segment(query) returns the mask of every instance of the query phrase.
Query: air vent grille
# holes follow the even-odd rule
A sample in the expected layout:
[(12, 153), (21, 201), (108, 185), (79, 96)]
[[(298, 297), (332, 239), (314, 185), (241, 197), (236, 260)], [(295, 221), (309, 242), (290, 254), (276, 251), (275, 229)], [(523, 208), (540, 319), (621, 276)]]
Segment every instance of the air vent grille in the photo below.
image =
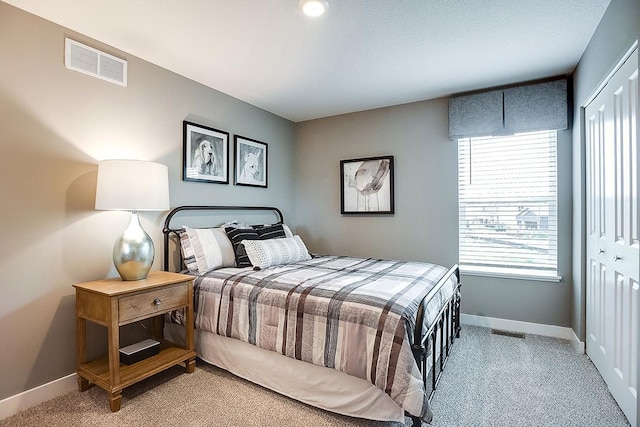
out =
[(491, 329), (491, 334), (506, 336), (516, 338), (524, 339), (525, 335), (522, 333), (507, 331), (505, 330)]
[(127, 86), (127, 61), (108, 54), (73, 40), (65, 38), (65, 66), (70, 69), (124, 86)]

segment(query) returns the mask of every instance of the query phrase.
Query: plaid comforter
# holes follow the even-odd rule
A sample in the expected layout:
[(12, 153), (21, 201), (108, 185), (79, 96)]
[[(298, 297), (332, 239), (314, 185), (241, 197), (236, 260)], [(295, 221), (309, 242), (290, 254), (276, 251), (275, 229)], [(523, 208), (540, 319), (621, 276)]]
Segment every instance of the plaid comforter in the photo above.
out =
[[(416, 313), (421, 300), (447, 271), (444, 267), (432, 264), (330, 256), (322, 256), (295, 264), (276, 266), (261, 270), (222, 268), (197, 277), (194, 282), (196, 328), (235, 338), (296, 359), (338, 370), (369, 381), (387, 394), (408, 413), (429, 422), (432, 417), (419, 370), (411, 350)], [(425, 318), (425, 324), (431, 323), (444, 302), (452, 295), (456, 285), (454, 276), (430, 300)]]

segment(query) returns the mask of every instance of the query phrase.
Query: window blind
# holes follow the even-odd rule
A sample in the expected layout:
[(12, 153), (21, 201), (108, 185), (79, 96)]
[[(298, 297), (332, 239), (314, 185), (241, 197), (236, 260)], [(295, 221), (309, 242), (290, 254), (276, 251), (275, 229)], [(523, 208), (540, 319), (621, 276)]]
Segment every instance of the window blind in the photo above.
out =
[(502, 274), (522, 276), (557, 276), (557, 132), (553, 130), (518, 134), (512, 136), (465, 138), (458, 139), (459, 150), (459, 261), (462, 269), (471, 272)]

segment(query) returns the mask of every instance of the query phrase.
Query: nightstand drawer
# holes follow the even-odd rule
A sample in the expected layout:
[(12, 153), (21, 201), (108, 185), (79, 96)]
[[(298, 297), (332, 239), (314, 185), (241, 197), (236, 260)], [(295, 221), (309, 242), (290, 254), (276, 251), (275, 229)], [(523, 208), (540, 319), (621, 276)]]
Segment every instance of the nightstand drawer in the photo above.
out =
[(155, 289), (151, 291), (129, 296), (122, 296), (119, 300), (119, 323), (122, 324), (126, 322), (149, 317), (150, 315), (159, 314), (188, 305), (188, 286), (191, 282), (188, 282), (158, 289)]

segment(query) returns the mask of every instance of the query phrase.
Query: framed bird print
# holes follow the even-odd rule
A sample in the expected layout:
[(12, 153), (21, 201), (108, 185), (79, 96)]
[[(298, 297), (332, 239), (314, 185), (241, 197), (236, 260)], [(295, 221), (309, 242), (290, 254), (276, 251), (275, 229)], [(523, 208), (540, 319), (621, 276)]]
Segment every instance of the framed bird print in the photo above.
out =
[(389, 156), (374, 157), (345, 160), (340, 161), (341, 187), (341, 214), (394, 214), (394, 156)]
[(183, 174), (183, 180), (188, 181), (229, 184), (229, 133), (224, 131), (186, 121), (183, 121), (183, 157), (184, 161)]

